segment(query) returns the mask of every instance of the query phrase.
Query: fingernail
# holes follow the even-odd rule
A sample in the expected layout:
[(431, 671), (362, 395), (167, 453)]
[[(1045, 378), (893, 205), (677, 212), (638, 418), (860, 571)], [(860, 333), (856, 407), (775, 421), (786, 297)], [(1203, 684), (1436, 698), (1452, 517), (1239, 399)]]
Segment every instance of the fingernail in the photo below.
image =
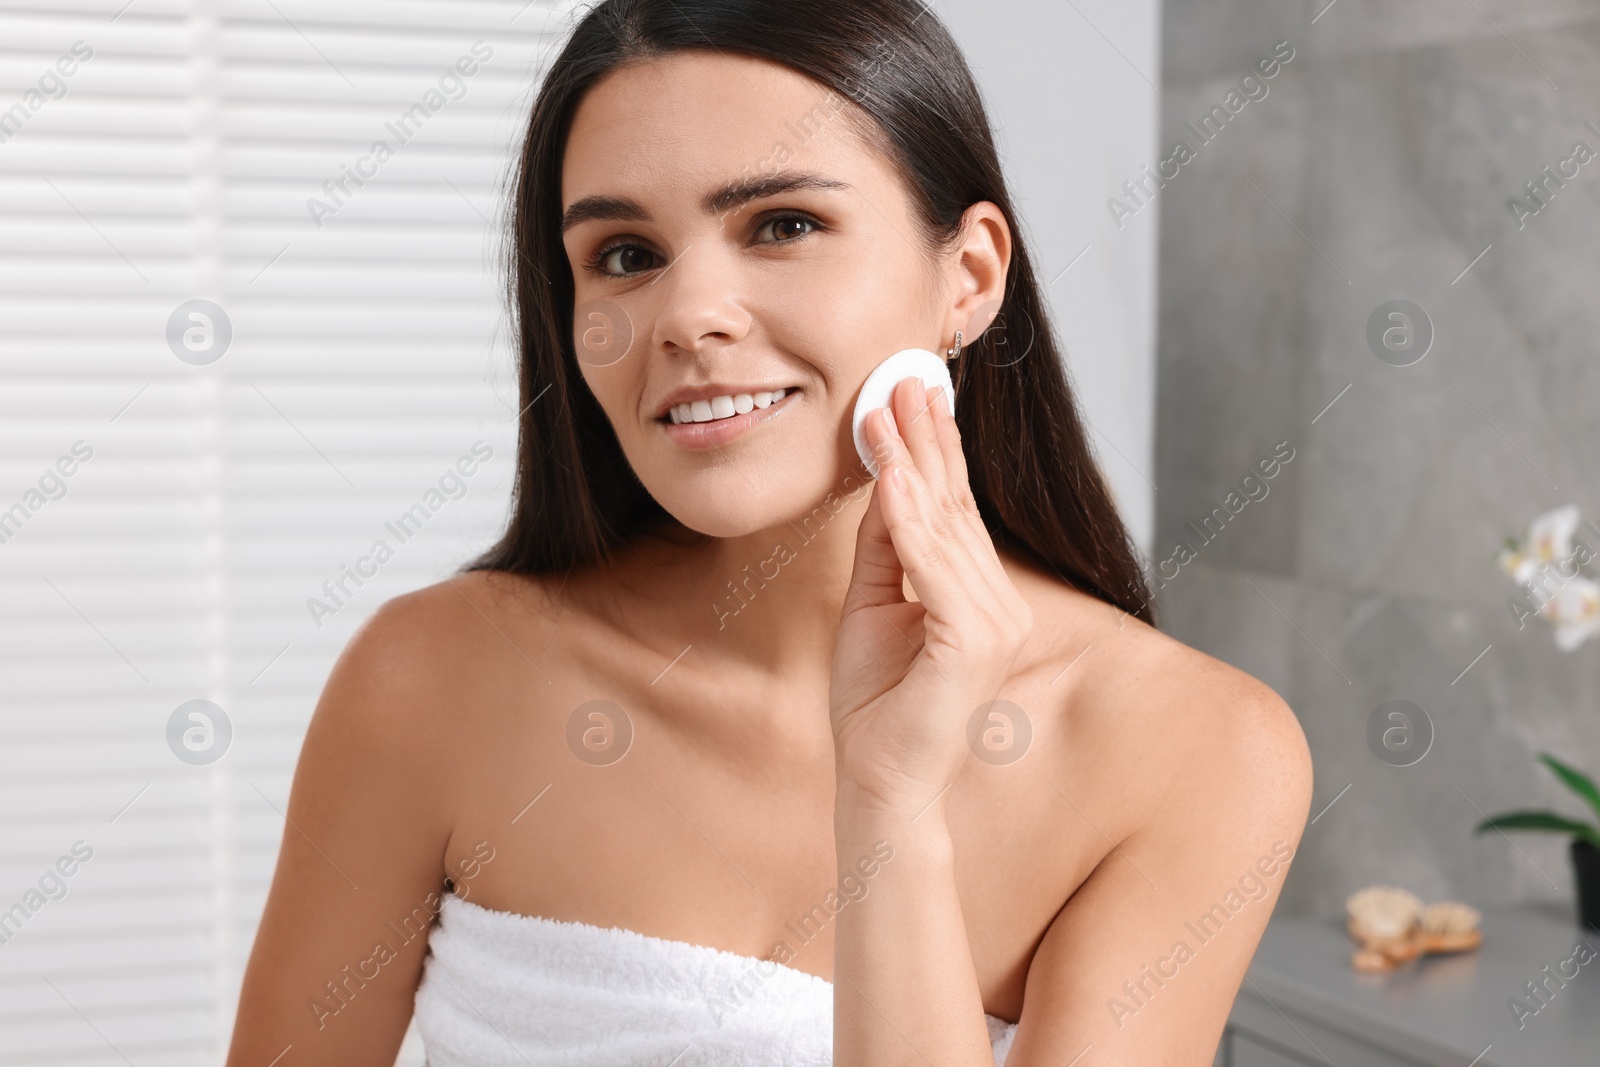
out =
[(894, 488), (897, 492), (905, 492), (905, 478), (902, 470), (898, 465), (890, 468), (889, 476)]
[(884, 414), (887, 430), (894, 439), (899, 440), (900, 436), (895, 418), (891, 408), (885, 406)]
[(943, 386), (935, 386), (927, 395), (927, 402), (930, 409), (936, 406), (944, 407), (948, 412), (948, 407), (937, 402), (943, 397)]

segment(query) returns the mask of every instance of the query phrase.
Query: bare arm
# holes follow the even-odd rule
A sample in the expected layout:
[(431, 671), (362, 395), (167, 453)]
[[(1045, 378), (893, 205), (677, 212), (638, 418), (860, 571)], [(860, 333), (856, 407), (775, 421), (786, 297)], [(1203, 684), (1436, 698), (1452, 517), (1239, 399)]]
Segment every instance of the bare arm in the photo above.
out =
[[(970, 713), (998, 691), (1032, 628), (1032, 613), (999, 562), (970, 490), (956, 426), (945, 401), (936, 395), (931, 405), (917, 378), (902, 380), (891, 396), (892, 417), (876, 411), (867, 424), (881, 472), (857, 536), (856, 557), (835, 651), (830, 689), (836, 772), (835, 837), (841, 875), (882, 844), (893, 852), (869, 896), (840, 914), (835, 935), (834, 1062), (840, 1067), (922, 1064), (967, 1067), (992, 1064), (982, 1005), (956, 886), (951, 837), (944, 820), (942, 798), (969, 756), (964, 733)], [(904, 597), (907, 580), (919, 599)]]
[[(944, 819), (942, 799), (918, 815), (915, 811), (891, 812), (842, 784), (836, 802), (835, 831), (839, 874), (855, 869), (859, 878), (872, 877), (872, 891), (838, 914), (834, 950), (835, 1014), (835, 1063), (842, 1067), (863, 1064), (952, 1067), (989, 1067), (993, 1064), (982, 1003), (955, 878), (951, 837)], [(880, 862), (875, 872), (859, 867), (863, 860)]]
[[(1144, 828), (1116, 845), (1055, 917), (1029, 968), (1022, 1017), (1006, 1067), (1055, 1067), (1080, 1062), (1105, 1067), (1209, 1067), (1232, 1003), (1283, 883), (1304, 823), (1311, 785), (1309, 759), (1294, 715), (1265, 686), (1247, 687), (1233, 706), (1208, 708), (1195, 718), (1223, 724), (1208, 744), (1195, 735), (1181, 738), (1196, 756), (1178, 771)], [(841, 784), (835, 813), (840, 874), (887, 844), (893, 857), (873, 874), (872, 892), (839, 914), (835, 948), (836, 1062), (985, 1067), (992, 1063), (941, 800), (918, 813), (910, 805), (893, 811)]]
[[(834, 828), (841, 874), (883, 842), (894, 854), (868, 896), (840, 914), (835, 943), (835, 1064), (983, 1067), (993, 1063), (957, 886), (942, 798), (966, 762), (965, 724), (972, 710), (994, 696), (1032, 627), (1031, 613), (1000, 566), (972, 496), (954, 421), (940, 402), (928, 406), (915, 379), (900, 384), (891, 400), (894, 420), (867, 420), (881, 473), (860, 529), (850, 593), (845, 602), (830, 689), (837, 781)], [(1263, 930), (1310, 804), (1310, 766), (1303, 736), (1291, 711), (1270, 688), (1195, 654), (1164, 680), (1142, 676), (1143, 690), (1115, 694), (1128, 716), (1140, 708), (1146, 728), (1106, 736), (1094, 757), (1118, 768), (1106, 781), (1159, 781), (1112, 800), (1139, 806), (1119, 813), (1126, 829), (1083, 886), (1062, 907), (1029, 967), (1022, 1017), (1007, 1067), (1058, 1067), (1094, 1048), (1097, 1065), (1205, 1065), (1211, 1061), (1229, 1006)], [(902, 596), (902, 579), (910, 580), (919, 601)]]
[(435, 784), (442, 779), (437, 765), (447, 750), (439, 718), (441, 680), (427, 664), (437, 657), (424, 607), (411, 597), (387, 603), (353, 636), (330, 675), (307, 732), (294, 776), (276, 871), (244, 978), (227, 1067), (280, 1067), (392, 1067), (408, 1024), (432, 918), (444, 891), (445, 849), (452, 824)]
[(1155, 766), (1167, 780), (1143, 825), (1112, 849), (1056, 916), (1033, 959), (1026, 982), (1023, 1013), (1008, 1067), (1069, 1062), (1089, 1048), (1083, 1067), (1137, 1067), (1156, 1063), (1178, 1067), (1210, 1067), (1234, 999), (1287, 876), (1311, 799), (1311, 765), (1302, 733), (1291, 710), (1267, 687), (1250, 679), (1205, 698), (1204, 706), (1175, 709), (1175, 724)]

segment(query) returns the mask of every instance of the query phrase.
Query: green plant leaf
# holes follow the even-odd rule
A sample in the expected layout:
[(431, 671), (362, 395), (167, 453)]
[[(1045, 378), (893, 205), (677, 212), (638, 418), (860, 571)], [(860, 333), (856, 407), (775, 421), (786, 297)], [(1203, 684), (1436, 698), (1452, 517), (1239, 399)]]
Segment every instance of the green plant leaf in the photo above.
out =
[(1563, 763), (1547, 753), (1540, 753), (1539, 758), (1570, 790), (1585, 800), (1596, 814), (1600, 817), (1600, 790), (1589, 776), (1577, 769)]
[(1548, 811), (1515, 811), (1502, 813), (1484, 820), (1477, 825), (1474, 833), (1481, 834), (1490, 830), (1535, 830), (1566, 833), (1583, 838), (1600, 848), (1600, 830), (1589, 824), (1564, 817)]

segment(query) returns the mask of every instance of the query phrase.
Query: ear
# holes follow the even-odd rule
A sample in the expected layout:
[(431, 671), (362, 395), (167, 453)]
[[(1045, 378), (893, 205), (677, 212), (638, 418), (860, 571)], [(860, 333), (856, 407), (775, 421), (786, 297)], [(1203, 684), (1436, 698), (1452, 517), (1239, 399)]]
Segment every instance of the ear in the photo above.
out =
[(948, 342), (956, 330), (962, 330), (964, 346), (973, 344), (994, 321), (1001, 309), (1012, 250), (1011, 230), (1003, 212), (993, 202), (981, 201), (968, 207), (963, 215), (961, 235), (949, 261), (949, 276), (953, 301), (947, 314), (943, 338)]

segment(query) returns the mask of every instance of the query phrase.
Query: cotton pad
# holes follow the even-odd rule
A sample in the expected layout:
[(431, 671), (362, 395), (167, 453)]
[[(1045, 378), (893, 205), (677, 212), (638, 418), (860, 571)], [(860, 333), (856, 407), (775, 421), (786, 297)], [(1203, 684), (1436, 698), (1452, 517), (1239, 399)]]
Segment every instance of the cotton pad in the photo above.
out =
[(936, 387), (942, 388), (947, 409), (953, 415), (953, 382), (946, 363), (931, 351), (913, 348), (900, 351), (884, 360), (869, 375), (862, 387), (855, 405), (852, 421), (853, 438), (859, 457), (875, 479), (879, 473), (865, 429), (865, 418), (875, 409), (888, 406), (895, 386), (902, 380), (909, 377), (920, 378), (929, 392)]

